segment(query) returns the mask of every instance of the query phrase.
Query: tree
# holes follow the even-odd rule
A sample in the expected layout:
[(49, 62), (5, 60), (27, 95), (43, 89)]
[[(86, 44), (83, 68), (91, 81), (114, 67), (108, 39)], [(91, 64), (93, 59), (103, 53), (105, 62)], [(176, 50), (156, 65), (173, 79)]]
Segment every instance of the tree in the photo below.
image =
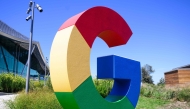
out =
[(165, 83), (165, 79), (163, 78), (161, 78), (158, 83), (157, 85), (164, 85)]
[(152, 82), (154, 82), (151, 75), (149, 74), (151, 74), (155, 71), (151, 68), (153, 67), (151, 66), (147, 64), (145, 65), (141, 68), (142, 74), (142, 80), (140, 80), (144, 83), (155, 84)]

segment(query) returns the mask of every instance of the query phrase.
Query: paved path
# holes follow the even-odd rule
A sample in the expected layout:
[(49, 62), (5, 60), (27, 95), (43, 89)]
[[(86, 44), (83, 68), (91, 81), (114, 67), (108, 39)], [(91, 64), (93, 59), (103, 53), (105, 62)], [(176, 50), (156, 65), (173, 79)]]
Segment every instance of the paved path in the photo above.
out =
[(9, 94), (0, 92), (0, 109), (6, 109), (6, 105), (4, 103), (5, 101), (12, 100), (18, 95), (16, 94)]

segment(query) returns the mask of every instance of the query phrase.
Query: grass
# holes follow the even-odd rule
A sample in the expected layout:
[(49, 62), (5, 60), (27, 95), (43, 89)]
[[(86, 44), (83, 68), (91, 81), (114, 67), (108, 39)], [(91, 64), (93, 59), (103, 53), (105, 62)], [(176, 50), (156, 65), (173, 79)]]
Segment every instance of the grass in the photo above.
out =
[[(155, 109), (160, 108), (169, 109), (171, 108), (164, 108), (167, 107), (178, 107), (174, 105), (178, 104), (177, 103), (181, 105), (184, 102), (190, 103), (190, 88), (188, 87), (180, 88), (176, 89), (178, 88), (171, 89), (173, 88), (167, 88), (163, 86), (144, 84), (141, 88), (141, 92), (139, 100), (136, 109)], [(11, 109), (62, 109), (62, 108), (57, 99), (52, 89), (51, 82), (49, 81), (51, 80), (47, 81), (47, 84), (44, 88), (43, 83), (44, 82), (31, 82), (33, 86), (28, 95), (25, 94), (24, 91), (20, 92), (18, 96), (16, 97), (14, 101), (10, 101), (6, 102), (6, 105)], [(95, 80), (94, 81), (95, 87), (96, 87), (102, 97), (105, 97), (110, 91), (113, 85), (113, 81), (107, 80), (109, 81)], [(190, 106), (185, 104), (184, 108), (185, 106), (189, 108)]]
[(168, 100), (186, 102), (190, 102), (190, 87), (188, 85), (185, 87), (170, 87), (160, 86), (148, 84), (143, 84), (141, 88), (141, 95), (147, 97), (159, 99), (164, 100)]
[[(9, 100), (11, 101), (6, 102), (6, 105), (11, 109), (62, 109), (62, 108), (59, 103), (53, 91), (46, 88), (44, 88), (40, 89), (34, 90), (27, 95), (23, 92), (25, 91), (19, 93), (19, 94), (15, 99), (14, 101)], [(143, 97), (145, 96), (140, 96), (138, 104), (136, 109), (155, 109), (160, 106), (164, 106), (166, 104), (170, 103), (170, 102), (166, 100), (162, 100), (153, 98)]]
[(176, 102), (172, 102), (166, 105), (158, 107), (157, 109), (190, 109), (190, 103), (188, 102), (184, 102), (174, 101)]
[(163, 106), (170, 103), (170, 101), (166, 100), (162, 100), (153, 98), (143, 97), (145, 96), (140, 96), (136, 109), (155, 109), (161, 106)]
[(62, 109), (62, 108), (57, 99), (53, 91), (48, 89), (49, 88), (45, 87), (43, 88), (31, 91), (27, 96), (24, 91), (20, 92), (18, 96), (17, 95), (14, 101), (12, 101), (10, 100), (4, 103), (11, 109)]

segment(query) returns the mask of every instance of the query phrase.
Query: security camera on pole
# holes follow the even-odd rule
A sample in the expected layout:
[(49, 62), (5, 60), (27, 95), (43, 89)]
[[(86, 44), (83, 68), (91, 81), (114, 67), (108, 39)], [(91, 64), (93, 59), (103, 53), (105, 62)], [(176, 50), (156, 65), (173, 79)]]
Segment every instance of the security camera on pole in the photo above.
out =
[(32, 15), (30, 15), (26, 18), (26, 22), (27, 21), (31, 19), (31, 23), (30, 36), (29, 46), (28, 57), (28, 65), (27, 69), (26, 82), (26, 90), (25, 91), (27, 95), (29, 91), (29, 85), (30, 75), (30, 71), (31, 61), (30, 63), (31, 59), (31, 52), (32, 44), (33, 30), (34, 15), (34, 8), (36, 8), (40, 11), (38, 12), (42, 12), (43, 10), (40, 5), (36, 4), (36, 5), (35, 7), (35, 2), (31, 1), (30, 0), (28, 11), (27, 9), (27, 14), (31, 13), (29, 12), (32, 11)]

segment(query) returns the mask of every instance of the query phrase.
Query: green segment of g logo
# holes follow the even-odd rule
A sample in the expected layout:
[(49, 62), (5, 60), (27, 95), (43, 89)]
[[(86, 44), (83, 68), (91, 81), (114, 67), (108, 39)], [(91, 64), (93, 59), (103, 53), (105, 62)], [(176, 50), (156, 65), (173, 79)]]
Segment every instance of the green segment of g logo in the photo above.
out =
[(101, 97), (95, 88), (93, 82), (92, 78), (90, 74), (90, 60), (89, 62), (91, 48), (94, 41), (97, 36), (101, 38), (106, 42), (109, 47), (113, 47), (121, 45), (126, 44), (130, 37), (131, 37), (132, 33), (128, 25), (122, 17), (114, 11), (108, 8), (104, 7), (94, 7), (76, 15), (67, 20), (60, 28), (55, 37), (52, 45), (50, 57), (50, 69), (51, 79), (54, 91), (60, 103), (64, 109), (123, 109), (127, 109), (125, 108), (131, 109), (135, 108), (137, 102), (133, 104), (126, 96), (119, 100), (112, 102), (108, 101)]

